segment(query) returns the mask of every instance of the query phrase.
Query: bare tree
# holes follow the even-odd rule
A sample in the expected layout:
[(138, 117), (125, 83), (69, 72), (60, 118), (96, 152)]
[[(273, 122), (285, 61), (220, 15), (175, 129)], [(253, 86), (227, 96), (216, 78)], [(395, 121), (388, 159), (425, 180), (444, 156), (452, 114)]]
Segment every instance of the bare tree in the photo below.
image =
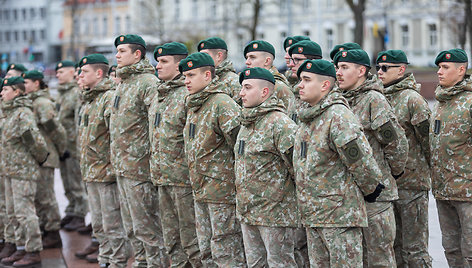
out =
[(346, 2), (349, 6), (352, 12), (353, 12), (355, 24), (354, 35), (354, 42), (355, 42), (362, 46), (363, 45), (364, 33), (364, 15), (366, 0), (346, 0)]
[[(238, 23), (238, 27), (244, 29), (248, 31), (251, 37), (251, 40), (256, 40), (257, 38), (257, 27), (259, 23), (260, 19), (260, 15), (262, 6), (262, 1), (264, 0), (247, 0), (245, 1), (238, 1), (238, 5), (236, 9), (237, 12), (236, 21)], [(241, 10), (247, 6), (249, 5), (252, 11), (252, 19), (246, 23), (243, 23), (243, 21), (241, 18)]]

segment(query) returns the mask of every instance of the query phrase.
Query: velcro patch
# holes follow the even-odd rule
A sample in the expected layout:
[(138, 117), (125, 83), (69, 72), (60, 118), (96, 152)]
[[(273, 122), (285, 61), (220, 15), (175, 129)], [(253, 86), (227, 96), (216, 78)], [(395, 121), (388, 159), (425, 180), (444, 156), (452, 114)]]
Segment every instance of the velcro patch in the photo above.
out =
[(440, 132), (441, 121), (439, 120), (435, 120), (434, 128), (434, 132), (435, 134), (439, 134)]
[(347, 160), (348, 164), (352, 164), (359, 160), (363, 157), (363, 153), (360, 149), (359, 145), (357, 143), (357, 139), (354, 139), (345, 145), (343, 149), (343, 154)]
[(35, 142), (31, 132), (31, 130), (26, 130), (21, 136), (22, 140), (25, 145), (30, 147), (34, 145)]
[(155, 118), (154, 125), (155, 127), (159, 127), (161, 119), (161, 115), (160, 113), (156, 113)]
[(195, 126), (196, 128), (195, 124), (191, 123), (190, 122), (189, 129), (189, 136), (192, 140), (195, 136)]
[(420, 123), (419, 122), (417, 129), (418, 127), (419, 134), (422, 136), (428, 136), (429, 134), (429, 129), (430, 125), (429, 120), (425, 120)]
[(244, 140), (240, 140), (239, 144), (238, 153), (239, 155), (243, 155), (244, 153), (245, 146), (245, 142)]
[(398, 138), (396, 131), (391, 120), (389, 120), (389, 121), (382, 125), (378, 130), (379, 133), (382, 140), (381, 139), (381, 143), (386, 144), (388, 144)]
[(301, 143), (300, 156), (302, 158), (306, 158), (307, 156), (307, 143), (306, 141), (302, 141)]
[(114, 108), (118, 108), (119, 106), (120, 96), (116, 96), (114, 102), (114, 106), (113, 104)]
[(46, 132), (50, 133), (54, 131), (57, 127), (56, 123), (55, 123), (54, 119), (50, 119), (44, 123), (43, 126), (46, 131)]

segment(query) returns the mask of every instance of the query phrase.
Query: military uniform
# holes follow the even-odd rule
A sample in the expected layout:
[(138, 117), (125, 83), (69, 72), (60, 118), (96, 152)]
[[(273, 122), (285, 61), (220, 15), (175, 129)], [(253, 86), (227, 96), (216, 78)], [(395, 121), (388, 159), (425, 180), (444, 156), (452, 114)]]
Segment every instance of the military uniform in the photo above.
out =
[(148, 110), (152, 100), (157, 93), (157, 79), (154, 75), (154, 69), (147, 59), (142, 59), (138, 63), (127, 66), (117, 68), (117, 76), (121, 78), (121, 83), (116, 87), (110, 119), (111, 155), (111, 162), (117, 176), (117, 180), (120, 197), (122, 218), (125, 230), (132, 243), (135, 254), (135, 267), (145, 266), (152, 267), (166, 266), (166, 256), (163, 241), (158, 204), (158, 193), (151, 181), (149, 165), (150, 153), (150, 148), (148, 118)]
[(395, 265), (395, 255), (393, 247), (395, 236), (395, 223), (392, 200), (393, 201), (398, 199), (398, 192), (396, 182), (393, 176), (401, 174), (404, 170), (405, 165), (408, 158), (408, 143), (404, 131), (400, 125), (390, 105), (385, 97), (382, 93), (382, 85), (380, 80), (375, 75), (369, 75), (365, 82), (357, 88), (343, 92), (344, 97), (348, 100), (350, 106), (358, 118), (364, 130), (366, 136), (373, 150), (375, 160), (382, 170), (381, 183), (385, 186), (385, 190), (376, 202), (367, 204), (367, 208), (369, 221), (369, 227), (364, 229), (364, 239), (366, 252), (364, 265), (368, 267), (390, 267)]
[(227, 92), (229, 96), (233, 98), (234, 101), (241, 105), (241, 98), (239, 95), (240, 90), (240, 86), (238, 80), (238, 76), (234, 67), (230, 60), (226, 59), (218, 65), (215, 69), (215, 73), (220, 79), (219, 81), (225, 85), (224, 88)]
[(374, 192), (382, 174), (372, 155), (372, 150), (359, 122), (340, 92), (332, 90), (315, 105), (300, 110), (300, 125), (296, 135), (294, 153), (294, 166), (296, 173), (297, 198), (300, 211), (302, 224), (306, 227), (309, 254), (311, 267), (362, 267), (362, 234), (361, 227), (367, 227), (367, 213), (363, 196)]
[(240, 225), (236, 218), (235, 199), (235, 190), (234, 159), (233, 148), (239, 127), (240, 107), (227, 95), (223, 84), (216, 82), (220, 80), (216, 76), (208, 86), (199, 92), (188, 96), (186, 100), (188, 111), (184, 132), (185, 150), (188, 163), (191, 183), (194, 194), (197, 233), (203, 266), (208, 267), (245, 267), (245, 263)]
[(70, 154), (70, 157), (60, 162), (60, 167), (61, 177), (64, 185), (65, 195), (69, 202), (65, 210), (66, 215), (83, 218), (87, 213), (88, 208), (85, 191), (80, 172), (79, 157), (77, 153), (77, 145), (76, 114), (80, 105), (79, 96), (79, 90), (75, 81), (67, 84), (59, 85), (58, 90), (60, 95), (57, 101), (56, 108), (58, 108), (58, 115), (60, 123), (62, 124), (66, 131), (67, 137), (67, 150)]
[(420, 85), (416, 83), (413, 74), (407, 74), (399, 80), (393, 82), (389, 85), (385, 85), (384, 94), (390, 102), (400, 124), (405, 131), (409, 146), (408, 159), (405, 168), (405, 173), (396, 180), (398, 188), (399, 200), (394, 202), (394, 207), (397, 226), (395, 244), (396, 261), (398, 267), (432, 267), (432, 260), (428, 253), (428, 204), (429, 200), (428, 193), (431, 188), (430, 170), (429, 163), (430, 159), (429, 138), (429, 120), (431, 112), (427, 102), (420, 94)]
[(472, 128), (472, 116), (470, 108), (472, 104), (472, 82), (469, 76), (452, 87), (445, 88), (438, 86), (435, 93), (438, 102), (434, 109), (431, 117), (430, 140), (433, 194), (436, 199), (442, 236), (442, 243), (448, 263), (450, 267), (472, 267), (472, 239), (471, 235), (472, 229), (472, 205), (471, 201), (472, 191), (471, 177), (472, 171), (470, 163), (472, 156), (472, 147), (470, 141), (470, 135)]
[(291, 154), (297, 126), (285, 113), (285, 108), (282, 101), (274, 93), (272, 96), (261, 104), (253, 108), (243, 108), (241, 119), (242, 125), (235, 145), (236, 199), (236, 209), (238, 218), (242, 224), (242, 230), (247, 261), (249, 267), (297, 267), (294, 257), (294, 229), (298, 224), (298, 218)]
[(293, 114), (296, 110), (295, 96), (294, 95), (290, 88), (289, 83), (285, 77), (281, 74), (279, 72), (275, 66), (272, 66), (269, 70), (273, 75), (275, 79), (276, 82), (275, 86), (274, 93), (278, 98), (282, 100), (285, 110), (288, 115)]
[(165, 246), (172, 262), (170, 267), (202, 267), (201, 259), (196, 232), (194, 203), (190, 181), (187, 161), (184, 150), (183, 129), (185, 125), (187, 113), (185, 106), (185, 99), (187, 92), (182, 74), (172, 80), (161, 83), (158, 88), (158, 93), (153, 100), (149, 109), (148, 117), (151, 148), (151, 155), (150, 164), (152, 181), (159, 189), (159, 205)]
[[(1, 239), (0, 245), (5, 243), (5, 237), (6, 239), (5, 232), (5, 228), (7, 220), (7, 217), (5, 203), (5, 181), (3, 169), (0, 169), (0, 241)], [(3, 104), (2, 100), (0, 100), (0, 134), (1, 136), (4, 126), (5, 117), (2, 111), (1, 107)], [(3, 150), (0, 150), (0, 165), (4, 166), (3, 161), (5, 152), (4, 147), (2, 142), (2, 138), (0, 135), (0, 146)], [(14, 243), (13, 239), (12, 240), (7, 242), (11, 243)]]
[(5, 191), (7, 212), (9, 219), (6, 229), (13, 228), (15, 233), (15, 243), (18, 250), (24, 250), (27, 252), (37, 252), (42, 250), (41, 237), (38, 218), (36, 214), (34, 202), (37, 187), (37, 183), (40, 177), (40, 163), (44, 163), (48, 155), (47, 145), (36, 124), (34, 115), (32, 111), (32, 104), (30, 99), (25, 96), (18, 96), (12, 100), (4, 102), (2, 108), (6, 118), (4, 124), (10, 126), (7, 128), (3, 128), (2, 133), (3, 150), (9, 153), (4, 155), (3, 167), (5, 178)]

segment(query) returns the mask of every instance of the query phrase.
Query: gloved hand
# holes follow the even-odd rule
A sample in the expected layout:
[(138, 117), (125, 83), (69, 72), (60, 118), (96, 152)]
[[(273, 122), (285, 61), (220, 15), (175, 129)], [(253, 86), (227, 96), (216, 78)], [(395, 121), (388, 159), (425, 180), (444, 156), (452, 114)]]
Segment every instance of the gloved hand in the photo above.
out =
[(364, 195), (364, 200), (369, 203), (371, 203), (375, 202), (377, 198), (378, 198), (382, 191), (385, 187), (383, 184), (379, 183), (376, 187), (375, 191), (372, 193), (365, 196)]
[(62, 161), (62, 162), (66, 160), (66, 159), (70, 157), (70, 155), (69, 151), (66, 150), (63, 155), (59, 157), (60, 161)]

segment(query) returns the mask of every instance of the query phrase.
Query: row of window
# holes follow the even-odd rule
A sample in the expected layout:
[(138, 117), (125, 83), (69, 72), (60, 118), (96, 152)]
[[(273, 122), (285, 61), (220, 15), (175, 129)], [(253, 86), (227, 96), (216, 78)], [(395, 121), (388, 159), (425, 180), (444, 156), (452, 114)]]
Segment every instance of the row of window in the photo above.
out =
[(42, 19), (46, 18), (46, 8), (44, 7), (37, 8), (31, 7), (32, 8), (10, 9), (0, 9), (0, 21), (11, 22), (9, 21), (30, 20), (38, 18)]
[(46, 40), (46, 31), (43, 29), (39, 30), (31, 30), (13, 31), (9, 31), (1, 32), (0, 30), (0, 43), (3, 42), (16, 42), (21, 41), (33, 43), (38, 41), (42, 41)]
[(122, 17), (118, 16), (115, 17), (113, 28), (114, 32), (109, 33), (109, 25), (107, 16), (103, 16), (100, 20), (97, 16), (91, 19), (87, 18), (74, 18), (73, 22), (74, 24), (74, 32), (76, 35), (81, 33), (85, 35), (102, 36), (107, 36), (110, 34), (114, 35), (119, 34), (123, 32), (131, 32), (131, 20), (130, 16), (125, 16), (125, 29), (122, 28)]

